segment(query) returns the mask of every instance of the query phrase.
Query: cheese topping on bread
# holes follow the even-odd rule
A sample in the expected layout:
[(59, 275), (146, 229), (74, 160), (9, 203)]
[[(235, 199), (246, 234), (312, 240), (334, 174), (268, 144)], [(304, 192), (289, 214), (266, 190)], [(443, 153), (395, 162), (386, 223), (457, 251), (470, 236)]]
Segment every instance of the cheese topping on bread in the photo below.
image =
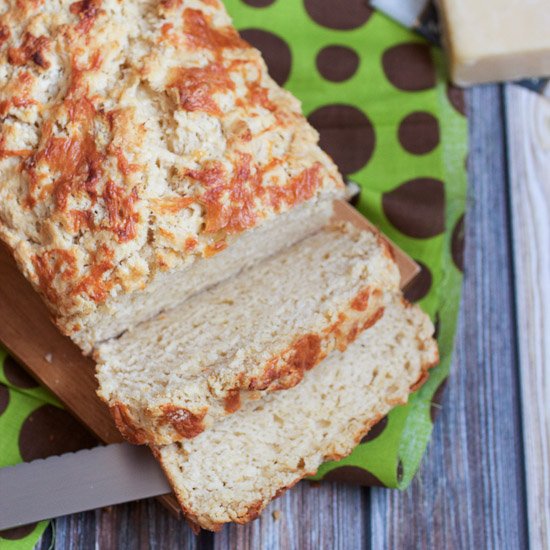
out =
[(45, 298), (63, 331), (72, 335), (82, 329), (87, 316), (119, 296), (143, 289), (160, 273), (181, 270), (199, 258), (210, 257), (225, 249), (239, 234), (256, 227), (299, 204), (340, 193), (342, 182), (333, 163), (317, 146), (318, 136), (302, 116), (299, 102), (270, 79), (260, 54), (239, 36), (218, 0), (136, 0), (129, 3), (115, 0), (1, 0), (0, 5), (0, 236), (12, 249), (22, 269)]

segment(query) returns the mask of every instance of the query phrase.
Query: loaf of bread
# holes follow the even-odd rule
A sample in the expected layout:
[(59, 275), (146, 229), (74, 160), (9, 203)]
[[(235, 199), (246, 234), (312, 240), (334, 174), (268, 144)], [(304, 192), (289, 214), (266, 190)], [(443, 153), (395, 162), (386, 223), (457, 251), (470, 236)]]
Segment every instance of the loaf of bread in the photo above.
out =
[(398, 296), (386, 307), (382, 319), (358, 337), (344, 353), (334, 352), (318, 366), (306, 374), (301, 384), (284, 392), (273, 392), (259, 401), (250, 401), (233, 415), (227, 417), (194, 439), (153, 449), (173, 487), (184, 512), (194, 526), (217, 531), (226, 522), (244, 523), (255, 518), (269, 502), (307, 475), (313, 474), (324, 461), (338, 459), (348, 455), (369, 429), (395, 405), (406, 402), (409, 392), (422, 382), (428, 369), (438, 361), (437, 347), (432, 337), (433, 327), (427, 316), (417, 307), (409, 305)]
[(385, 296), (399, 288), (399, 272), (386, 244), (373, 232), (360, 230), (350, 224), (331, 225), (276, 255), (242, 272), (235, 277), (195, 296), (178, 306), (99, 346), (96, 354), (99, 395), (107, 402), (121, 432), (130, 442), (162, 444), (196, 436), (218, 419), (237, 410), (244, 401), (257, 398), (263, 392), (288, 388), (299, 383), (305, 372), (313, 367), (335, 348), (343, 350), (358, 334), (376, 321), (383, 311)]
[[(99, 342), (119, 334), (207, 286), (235, 274), (239, 269), (303, 237), (300, 226), (314, 230), (326, 222), (331, 199), (343, 192), (343, 183), (333, 163), (317, 146), (318, 136), (301, 114), (299, 102), (270, 79), (260, 53), (239, 37), (219, 0), (65, 0), (29, 1), (2, 0), (0, 12), (0, 237), (11, 249), (21, 269), (46, 301), (58, 326), (87, 353)], [(283, 217), (298, 205), (302, 211), (295, 217)], [(232, 254), (242, 236), (248, 239)]]
[(86, 353), (95, 352), (100, 397), (107, 403), (121, 432), (130, 442), (150, 444), (165, 469), (184, 511), (194, 525), (215, 530), (228, 521), (243, 523), (257, 516), (267, 503), (327, 460), (346, 456), (370, 427), (421, 382), (438, 357), (431, 323), (419, 309), (404, 302), (399, 291), (399, 273), (389, 247), (373, 232), (360, 230), (348, 224), (328, 225), (334, 199), (344, 196), (344, 185), (333, 162), (318, 147), (318, 135), (302, 116), (299, 102), (273, 82), (258, 51), (239, 37), (219, 0), (0, 0), (0, 238), (11, 250), (22, 272), (42, 295), (57, 325)]

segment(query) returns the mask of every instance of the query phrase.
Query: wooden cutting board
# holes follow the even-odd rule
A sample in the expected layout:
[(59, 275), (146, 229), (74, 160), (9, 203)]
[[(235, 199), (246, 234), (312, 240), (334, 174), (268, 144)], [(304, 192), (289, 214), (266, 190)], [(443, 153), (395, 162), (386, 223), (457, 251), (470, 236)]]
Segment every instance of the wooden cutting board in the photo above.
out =
[[(73, 415), (91, 430), (104, 443), (121, 442), (122, 438), (115, 426), (106, 406), (96, 395), (97, 383), (94, 374), (94, 361), (88, 357), (84, 357), (76, 346), (69, 338), (63, 336), (52, 323), (47, 309), (38, 295), (18, 270), (9, 252), (4, 246), (0, 246), (0, 313), (2, 321), (0, 325), (0, 341), (19, 362), (44, 386), (51, 390)], [(392, 247), (401, 273), (401, 287), (408, 285), (420, 271), (418, 265), (400, 249), (388, 241)], [(361, 228), (375, 228), (360, 213), (347, 203), (336, 200), (335, 209), (335, 219), (346, 220)], [(171, 497), (162, 497), (166, 505), (173, 511), (180, 511), (176, 501)]]

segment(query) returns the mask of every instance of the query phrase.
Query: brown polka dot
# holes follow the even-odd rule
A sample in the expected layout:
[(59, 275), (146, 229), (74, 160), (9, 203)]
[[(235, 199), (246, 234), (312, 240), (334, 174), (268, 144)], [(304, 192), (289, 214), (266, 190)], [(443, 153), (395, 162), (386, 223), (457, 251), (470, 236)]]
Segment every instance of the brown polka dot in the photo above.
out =
[(0, 384), (0, 416), (7, 408), (9, 403), (10, 397), (9, 391), (7, 387), (2, 384)]
[(361, 443), (365, 443), (371, 441), (380, 436), (386, 427), (388, 423), (388, 417), (384, 416), (381, 420), (374, 425), (366, 435), (362, 438)]
[(23, 538), (29, 535), (36, 527), (37, 523), (30, 524), (0, 531), (0, 537), (9, 540), (18, 540)]
[(359, 110), (353, 106), (340, 104), (335, 104), (322, 107), (313, 112), (308, 118), (310, 122), (320, 133), (320, 145), (333, 159), (343, 174), (348, 175), (359, 170), (371, 159), (375, 146), (375, 134), (373, 126), (367, 117)]
[(385, 487), (385, 484), (374, 475), (366, 469), (354, 466), (342, 466), (332, 470), (324, 476), (323, 480), (346, 483), (365, 486), (376, 486)]
[(259, 29), (246, 29), (241, 32), (241, 36), (252, 45), (261, 51), (268, 68), (270, 76), (280, 85), (284, 85), (288, 78), (291, 70), (292, 56), (289, 45), (280, 37), (270, 32)]
[(431, 58), (430, 47), (422, 43), (404, 43), (392, 47), (388, 49), (383, 53), (382, 62), (384, 72), (388, 80), (396, 87), (401, 90), (408, 91), (417, 91), (429, 89), (434, 87), (436, 83), (436, 75), (434, 66)]
[(40, 407), (30, 414), (24, 422), (19, 435), (19, 450), (24, 461), (29, 461), (50, 456), (54, 454), (59, 454), (76, 451), (81, 449), (94, 447), (97, 443), (96, 439), (66, 411), (48, 404)]
[(446, 377), (440, 384), (436, 390), (433, 396), (431, 401), (430, 412), (430, 416), (433, 424), (435, 420), (441, 409), (441, 406), (444, 393), (448, 380)]
[(242, 1), (250, 6), (260, 8), (267, 7), (274, 3), (276, 1), (274, 0), (244, 0)]
[(464, 270), (464, 215), (461, 215), (455, 226), (453, 230), (451, 241), (451, 248), (452, 258), (455, 265), (462, 273)]
[(8, 381), (15, 386), (24, 389), (38, 387), (38, 383), (11, 357), (7, 356), (4, 362), (4, 373)]
[(332, 0), (305, 0), (304, 3), (309, 16), (317, 23), (323, 26), (334, 29), (343, 30), (353, 29), (361, 26), (369, 19), (373, 11), (367, 4), (366, 0), (340, 0), (336, 3)]
[(438, 120), (432, 115), (426, 112), (416, 112), (407, 116), (401, 121), (398, 131), (398, 139), (404, 149), (410, 153), (416, 155), (420, 155), (428, 153), (434, 149), (439, 143), (440, 139), (440, 133)]
[(350, 78), (354, 75), (358, 68), (360, 59), (358, 54), (352, 49), (344, 46), (333, 45), (326, 47), (319, 51), (316, 60), (317, 69), (322, 76), (326, 79), (335, 82), (341, 82)]
[(436, 236), (444, 231), (444, 213), (445, 199), (443, 182), (430, 178), (418, 178), (406, 182), (393, 190), (383, 194), (382, 204), (384, 212), (390, 222), (405, 235), (415, 238), (428, 238)]
[(418, 260), (414, 260), (417, 262), (421, 269), (420, 273), (408, 284), (404, 291), (404, 295), (407, 300), (411, 302), (417, 302), (427, 295), (432, 285), (432, 275), (429, 269), (425, 264)]
[(453, 85), (448, 83), (446, 88), (447, 96), (452, 106), (454, 107), (456, 111), (462, 115), (466, 116), (466, 110), (465, 97), (464, 90)]

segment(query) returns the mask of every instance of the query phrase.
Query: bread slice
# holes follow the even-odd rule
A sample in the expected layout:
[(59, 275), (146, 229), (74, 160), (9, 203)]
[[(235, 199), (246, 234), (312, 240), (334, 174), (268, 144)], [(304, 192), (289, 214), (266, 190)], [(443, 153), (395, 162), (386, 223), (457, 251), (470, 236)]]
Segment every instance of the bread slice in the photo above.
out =
[[(240, 236), (263, 225), (300, 204), (312, 204), (344, 193), (342, 180), (333, 162), (318, 147), (318, 136), (302, 115), (299, 102), (270, 79), (260, 53), (239, 37), (219, 0), (86, 0), (51, 0), (47, 1), (3, 2), (0, 17), (0, 115), (0, 238), (11, 248), (20, 268), (45, 299), (59, 327), (88, 353), (97, 341), (114, 337), (165, 308), (165, 282), (202, 276), (191, 267), (235, 244)], [(172, 305), (187, 299), (191, 283), (171, 288)], [(210, 269), (211, 283), (230, 273), (218, 265)], [(139, 298), (150, 285), (154, 286), (143, 301)], [(268, 241), (252, 249), (270, 249)]]
[(333, 214), (333, 200), (331, 199), (308, 201), (276, 216), (252, 230), (245, 232), (237, 238), (230, 239), (232, 245), (203, 261), (196, 261), (177, 269), (158, 272), (154, 278), (140, 290), (118, 295), (110, 300), (110, 304), (101, 306), (87, 316), (86, 327), (71, 336), (85, 353), (90, 353), (97, 344), (120, 334), (125, 330), (153, 317), (160, 312), (183, 302), (190, 297), (222, 281), (229, 279), (245, 268), (251, 266), (318, 231), (328, 224)]
[(306, 374), (301, 384), (287, 391), (271, 393), (263, 399), (246, 403), (241, 410), (223, 420), (194, 439), (152, 449), (162, 465), (188, 520), (196, 527), (217, 530), (226, 522), (245, 523), (255, 518), (270, 501), (308, 475), (312, 475), (324, 461), (339, 459), (348, 455), (370, 428), (394, 406), (406, 402), (409, 392), (424, 381), (428, 369), (438, 361), (437, 346), (432, 337), (433, 327), (429, 319), (418, 307), (409, 305), (397, 296), (386, 308), (381, 320), (362, 334), (343, 353), (335, 351), (317, 367)]
[(292, 387), (301, 380), (305, 372), (317, 364), (334, 348), (344, 349), (363, 330), (375, 322), (382, 313), (385, 293), (398, 289), (399, 273), (388, 247), (375, 232), (360, 230), (350, 224), (339, 224), (328, 227), (288, 249), (242, 272), (236, 277), (196, 296), (179, 306), (100, 346), (96, 355), (99, 394), (109, 405), (118, 427), (126, 438), (132, 442), (162, 444), (196, 436), (216, 420), (238, 409), (243, 401), (256, 398), (262, 392)]

